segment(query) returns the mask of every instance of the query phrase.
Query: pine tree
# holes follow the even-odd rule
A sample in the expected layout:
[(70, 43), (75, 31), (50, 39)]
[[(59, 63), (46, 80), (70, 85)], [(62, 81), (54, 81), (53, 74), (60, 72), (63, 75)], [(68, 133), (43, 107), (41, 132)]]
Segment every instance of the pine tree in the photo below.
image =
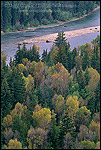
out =
[(68, 111), (66, 111), (63, 117), (61, 122), (60, 123), (60, 144), (63, 148), (64, 145), (63, 144), (64, 137), (68, 132), (72, 134), (75, 130), (74, 122), (73, 122), (72, 118), (68, 113)]
[(85, 76), (85, 86), (89, 84), (88, 83), (90, 79), (89, 71), (88, 70), (88, 66), (85, 71), (84, 78)]
[(80, 70), (77, 75), (77, 81), (79, 85), (79, 89), (81, 92), (81, 89), (84, 89), (85, 85), (85, 79), (82, 69), (80, 67)]
[(2, 1), (2, 10), (3, 24), (3, 30), (5, 33), (10, 26), (11, 24), (11, 16), (12, 18), (11, 13), (11, 8), (9, 6), (10, 2), (8, 1)]
[(72, 67), (72, 65), (71, 54), (70, 43), (68, 42), (65, 48), (65, 53), (67, 57), (67, 62), (66, 66), (68, 67), (66, 67), (67, 69), (69, 73)]
[(85, 50), (84, 55), (82, 59), (82, 68), (84, 72), (87, 66), (88, 68), (90, 64), (89, 56), (88, 51), (88, 50)]
[(59, 149), (59, 130), (57, 125), (56, 127), (56, 118), (54, 117), (51, 122), (51, 129), (49, 133), (49, 142), (52, 148), (55, 149)]
[(91, 57), (91, 66), (94, 70), (96, 67), (96, 54), (94, 52)]
[(58, 50), (58, 53), (56, 57), (57, 64), (59, 62), (63, 64), (63, 66), (67, 68), (67, 57), (65, 53), (65, 47), (61, 46), (60, 46)]
[(57, 37), (54, 43), (55, 43), (55, 47), (56, 45), (59, 49), (60, 46), (65, 46), (67, 44), (66, 41), (64, 32), (62, 31), (63, 32), (59, 32)]
[(43, 50), (41, 61), (45, 63), (47, 63), (48, 56), (47, 52), (47, 48), (46, 50)]
[(72, 52), (71, 53), (71, 69), (73, 69), (75, 65), (75, 57), (78, 56), (77, 48), (74, 48)]
[(32, 49), (31, 47), (29, 51), (28, 52), (28, 57), (24, 57), (27, 58), (32, 62), (32, 61), (39, 62), (40, 60), (39, 50), (40, 46), (39, 48), (35, 43), (32, 47)]
[(9, 109), (10, 109), (9, 105), (10, 107), (11, 96), (11, 92), (8, 84), (7, 81), (6, 77), (4, 77), (4, 78), (1, 85), (1, 106), (3, 114), (3, 117), (7, 115), (10, 111)]
[(18, 102), (22, 103), (24, 99), (25, 93), (26, 95), (25, 90), (26, 92), (25, 87), (25, 83), (24, 79), (23, 79), (21, 74), (19, 70), (15, 67), (13, 67), (12, 70), (9, 71), (7, 76), (7, 80), (9, 87), (11, 91), (11, 97), (12, 97), (10, 102), (13, 106), (14, 108), (14, 105)]
[(99, 54), (98, 45), (97, 43), (94, 43), (94, 51), (91, 57), (91, 67), (92, 67), (98, 71), (100, 74), (100, 58)]
[(94, 109), (95, 107), (95, 112), (99, 112), (100, 110), (100, 81), (99, 81), (94, 92), (95, 92), (95, 106)]
[(18, 45), (18, 49), (14, 57), (15, 57), (15, 63), (16, 65), (22, 63), (22, 59), (25, 58), (27, 58), (27, 51), (25, 43), (22, 48), (21, 50), (20, 45)]

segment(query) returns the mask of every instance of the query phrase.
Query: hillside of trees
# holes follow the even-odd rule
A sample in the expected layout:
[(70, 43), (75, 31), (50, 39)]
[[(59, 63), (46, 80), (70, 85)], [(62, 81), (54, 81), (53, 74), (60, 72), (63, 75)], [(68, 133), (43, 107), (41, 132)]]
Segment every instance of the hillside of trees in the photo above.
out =
[(66, 21), (71, 19), (72, 18), (76, 18), (81, 16), (87, 14), (99, 5), (100, 5), (100, 1), (1, 1), (1, 30), (5, 32), (16, 31), (16, 30), (27, 29), (25, 28), (41, 25), (45, 25), (53, 23), (57, 23), (59, 21)]
[(66, 43), (65, 36), (64, 32), (60, 32), (57, 37), (52, 46), (49, 53), (47, 53), (47, 50), (43, 50), (43, 53), (41, 59), (39, 54), (40, 48), (35, 44), (28, 50), (24, 44), (22, 48), (18, 45), (18, 49), (15, 55), (13, 61), (11, 57), (10, 61), (9, 66), (5, 64), (7, 57), (2, 50), (1, 55), (1, 148), (4, 149), (100, 149), (100, 35), (90, 43), (87, 43), (71, 50), (70, 43)]

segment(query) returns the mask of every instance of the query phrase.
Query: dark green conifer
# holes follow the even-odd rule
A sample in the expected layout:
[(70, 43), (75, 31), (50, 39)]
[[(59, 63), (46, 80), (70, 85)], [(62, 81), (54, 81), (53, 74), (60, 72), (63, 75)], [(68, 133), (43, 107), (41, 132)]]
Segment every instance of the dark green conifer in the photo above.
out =
[(23, 79), (21, 74), (19, 70), (15, 67), (13, 67), (11, 71), (10, 70), (7, 76), (7, 80), (9, 87), (11, 91), (11, 95), (12, 99), (11, 97), (11, 103), (13, 106), (14, 107), (17, 102), (23, 103), (24, 97), (25, 99), (25, 93), (26, 95), (25, 90), (26, 92), (25, 87), (25, 83), (24, 79)]
[(80, 70), (77, 75), (77, 81), (79, 85), (79, 89), (81, 92), (81, 89), (84, 89), (85, 85), (85, 79), (82, 69), (80, 67)]
[(59, 49), (60, 46), (65, 46), (66, 45), (66, 41), (64, 32), (62, 31), (63, 32), (59, 32), (57, 37), (54, 43), (55, 43), (55, 47), (56, 45)]
[(41, 61), (45, 63), (46, 63), (48, 58), (47, 49), (45, 50), (43, 50)]
[(63, 144), (64, 137), (68, 132), (72, 134), (75, 130), (74, 122), (73, 122), (72, 118), (68, 113), (68, 112), (67, 110), (64, 114), (64, 115), (61, 122), (60, 123), (60, 144), (63, 148), (64, 145)]
[(11, 92), (8, 84), (7, 81), (6, 77), (4, 77), (4, 78), (1, 85), (1, 103), (2, 113), (3, 117), (7, 115), (10, 111), (9, 106), (11, 105), (9, 105), (11, 102)]
[(56, 124), (56, 118), (54, 118), (56, 117), (52, 118), (51, 125), (51, 129), (49, 133), (49, 142), (52, 148), (55, 149), (59, 149), (59, 143), (60, 145), (59, 140), (59, 130), (57, 125)]
[(89, 84), (88, 83), (90, 79), (89, 71), (88, 70), (88, 66), (85, 71), (84, 78), (85, 76), (85, 86)]
[(84, 72), (87, 66), (88, 68), (90, 64), (89, 56), (88, 51), (88, 50), (85, 50), (84, 55), (82, 59), (82, 68)]

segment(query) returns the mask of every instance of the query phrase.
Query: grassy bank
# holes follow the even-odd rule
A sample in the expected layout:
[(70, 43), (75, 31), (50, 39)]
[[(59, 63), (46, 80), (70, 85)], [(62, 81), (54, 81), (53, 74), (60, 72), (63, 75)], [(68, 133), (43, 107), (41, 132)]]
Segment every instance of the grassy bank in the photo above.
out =
[(46, 25), (43, 24), (41, 25), (30, 27), (24, 28), (26, 29), (21, 29), (20, 31), (16, 30), (17, 31), (12, 31), (8, 30), (7, 32), (3, 32), (3, 34), (1, 33), (3, 35), (8, 33), (12, 33), (16, 32), (14, 33), (19, 32), (24, 32), (29, 30), (33, 30), (34, 31), (36, 29), (42, 28), (46, 28), (58, 26), (62, 25), (66, 23), (70, 23), (69, 22), (78, 20), (83, 18), (87, 16), (93, 12), (100, 8), (100, 6), (97, 6), (93, 11), (89, 12), (89, 13), (77, 18), (78, 17), (72, 17), (70, 20), (66, 21), (62, 22), (64, 21), (58, 21), (54, 23), (50, 23)]

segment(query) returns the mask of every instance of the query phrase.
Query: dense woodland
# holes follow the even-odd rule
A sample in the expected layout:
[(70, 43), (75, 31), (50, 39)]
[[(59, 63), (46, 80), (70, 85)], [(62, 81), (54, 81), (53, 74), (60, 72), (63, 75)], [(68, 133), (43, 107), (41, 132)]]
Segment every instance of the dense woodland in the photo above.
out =
[(53, 23), (57, 23), (59, 21), (66, 21), (72, 19), (74, 19), (83, 15), (87, 14), (99, 5), (100, 5), (100, 1), (1, 1), (1, 30), (5, 32), (15, 31), (17, 30), (26, 29), (29, 27), (31, 27), (41, 25), (45, 25)]
[(13, 61), (11, 57), (9, 65), (6, 65), (6, 61), (7, 57), (2, 50), (1, 57), (1, 145), (2, 149), (100, 149), (100, 35), (90, 43), (87, 43), (71, 50), (69, 41), (67, 44), (64, 32), (60, 32), (57, 37), (52, 46), (49, 53), (47, 53), (47, 50), (43, 50), (43, 53), (41, 59), (39, 54), (40, 48), (35, 44), (28, 50), (24, 44), (22, 48), (18, 44), (18, 49), (15, 55)]

